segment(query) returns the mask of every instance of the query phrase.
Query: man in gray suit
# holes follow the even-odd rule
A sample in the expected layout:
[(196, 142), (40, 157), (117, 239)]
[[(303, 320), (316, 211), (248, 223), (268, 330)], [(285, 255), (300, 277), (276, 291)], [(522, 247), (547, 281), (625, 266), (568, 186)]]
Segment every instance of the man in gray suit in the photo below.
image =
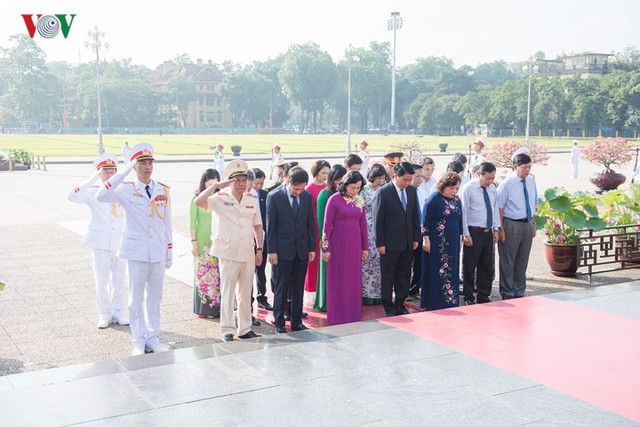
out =
[(285, 333), (285, 312), (288, 306), (287, 295), (291, 296), (291, 329), (294, 331), (308, 329), (302, 322), (302, 310), (304, 291), (304, 282), (308, 261), (312, 261), (315, 257), (315, 228), (311, 194), (304, 190), (309, 178), (308, 173), (300, 167), (294, 167), (287, 173), (287, 183), (279, 188), (269, 193), (267, 197), (267, 238), (268, 260), (276, 269), (276, 278), (273, 309), (274, 313), (276, 332)]
[(498, 188), (498, 197), (497, 204), (499, 208), (501, 225), (499, 232), (498, 248), (500, 257), (499, 263), (500, 279), (499, 285), (500, 293), (503, 299), (519, 298), (524, 296), (526, 287), (526, 273), (533, 239), (536, 233), (536, 228), (533, 219), (538, 198), (535, 182), (530, 175), (532, 159), (526, 154), (522, 153), (514, 156), (513, 161), (514, 173), (502, 182)]

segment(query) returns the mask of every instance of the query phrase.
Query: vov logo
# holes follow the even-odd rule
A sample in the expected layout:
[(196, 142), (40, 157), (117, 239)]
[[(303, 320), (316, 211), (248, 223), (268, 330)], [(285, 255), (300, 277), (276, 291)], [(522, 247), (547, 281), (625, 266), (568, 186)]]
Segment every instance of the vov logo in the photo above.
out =
[[(76, 14), (55, 14), (51, 15), (33, 14), (22, 14), (29, 36), (33, 39), (37, 30), (38, 33), (41, 37), (49, 39), (56, 37), (61, 31), (64, 38), (67, 38)], [(67, 16), (70, 16), (70, 20), (67, 22)], [(34, 16), (36, 17), (34, 22)]]

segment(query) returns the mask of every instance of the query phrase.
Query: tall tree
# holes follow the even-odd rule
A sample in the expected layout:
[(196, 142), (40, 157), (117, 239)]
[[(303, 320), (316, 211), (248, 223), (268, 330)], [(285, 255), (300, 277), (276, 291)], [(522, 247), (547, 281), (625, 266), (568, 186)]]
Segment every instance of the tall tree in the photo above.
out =
[(3, 56), (0, 62), (0, 78), (4, 83), (4, 93), (0, 99), (2, 107), (12, 112), (16, 121), (28, 121), (49, 122), (59, 107), (59, 103), (62, 96), (62, 87), (59, 79), (49, 72), (46, 63), (46, 55), (37, 45), (34, 40), (24, 34), (9, 36), (9, 41), (14, 44), (11, 48), (2, 49)]
[(284, 56), (284, 60), (278, 75), (283, 85), (285, 93), (292, 102), (300, 106), (303, 111), (311, 115), (311, 128), (316, 130), (318, 123), (318, 116), (321, 125), (323, 111), (326, 104), (335, 90), (337, 82), (337, 74), (336, 67), (328, 53), (320, 49), (319, 45), (312, 43), (298, 45), (292, 45)]

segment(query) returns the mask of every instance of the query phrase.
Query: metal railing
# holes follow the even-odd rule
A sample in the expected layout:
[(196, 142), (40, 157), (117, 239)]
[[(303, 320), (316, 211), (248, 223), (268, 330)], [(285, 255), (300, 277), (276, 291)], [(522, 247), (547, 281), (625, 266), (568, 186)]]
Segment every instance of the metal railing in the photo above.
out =
[(585, 230), (580, 238), (580, 243), (578, 266), (582, 273), (588, 275), (590, 283), (594, 274), (616, 271), (633, 268), (640, 268), (640, 224), (635, 225), (617, 226), (608, 227), (601, 231)]

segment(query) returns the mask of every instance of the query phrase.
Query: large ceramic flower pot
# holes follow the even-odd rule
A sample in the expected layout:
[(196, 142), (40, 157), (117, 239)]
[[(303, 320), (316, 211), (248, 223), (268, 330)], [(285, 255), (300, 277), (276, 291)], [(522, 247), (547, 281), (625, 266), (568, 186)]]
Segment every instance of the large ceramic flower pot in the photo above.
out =
[(560, 277), (571, 277), (575, 276), (578, 268), (579, 246), (575, 245), (554, 245), (545, 243), (545, 254), (547, 262), (550, 268), (551, 273)]
[(618, 173), (595, 173), (590, 176), (590, 180), (598, 189), (596, 193), (600, 194), (606, 191), (613, 190), (617, 188), (626, 181), (625, 175)]

